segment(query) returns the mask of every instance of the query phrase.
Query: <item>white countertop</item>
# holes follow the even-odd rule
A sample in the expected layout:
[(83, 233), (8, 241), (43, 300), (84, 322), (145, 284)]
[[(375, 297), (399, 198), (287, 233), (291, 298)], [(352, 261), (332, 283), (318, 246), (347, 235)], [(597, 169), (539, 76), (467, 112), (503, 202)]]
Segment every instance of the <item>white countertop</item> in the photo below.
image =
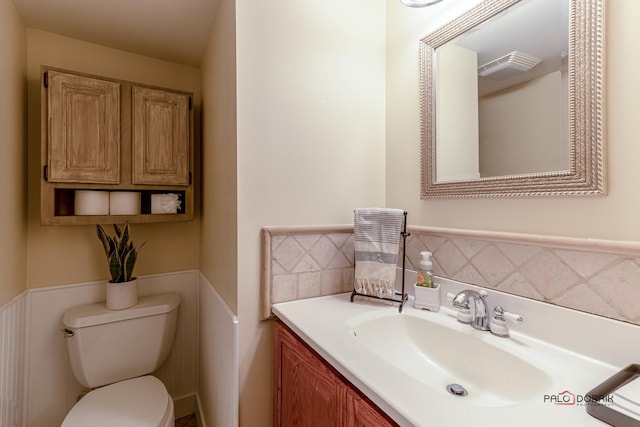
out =
[[(355, 339), (348, 326), (358, 318), (383, 314), (421, 316), (457, 328), (472, 328), (456, 322), (454, 311), (444, 307), (437, 313), (414, 309), (412, 299), (405, 304), (404, 314), (397, 314), (397, 306), (374, 300), (356, 297), (356, 301), (351, 304), (349, 293), (275, 304), (272, 312), (334, 367), (338, 371), (402, 426), (515, 426), (607, 426), (603, 422), (589, 415), (584, 405), (558, 405), (545, 400), (544, 394), (510, 406), (490, 407), (471, 404), (463, 398), (436, 391), (373, 353)], [(569, 391), (576, 395), (583, 395), (630, 363), (640, 363), (640, 350), (637, 346), (640, 327), (546, 304), (498, 293), (490, 293), (489, 302), (493, 299), (510, 311), (516, 311), (527, 319), (522, 328), (513, 325), (510, 339), (496, 337), (486, 332), (470, 331), (495, 346), (514, 346), (502, 340), (514, 340), (523, 348), (532, 348), (529, 361), (551, 375), (554, 383), (548, 391), (550, 395)], [(456, 284), (452, 281), (442, 291), (456, 291)], [(478, 369), (482, 369), (482, 361), (478, 361)]]

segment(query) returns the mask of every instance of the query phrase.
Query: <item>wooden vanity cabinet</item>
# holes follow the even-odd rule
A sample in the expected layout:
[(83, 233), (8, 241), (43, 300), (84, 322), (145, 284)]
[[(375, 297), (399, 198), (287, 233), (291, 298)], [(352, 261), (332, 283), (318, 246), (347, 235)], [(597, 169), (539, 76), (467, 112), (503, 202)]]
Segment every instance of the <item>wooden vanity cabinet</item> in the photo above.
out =
[[(147, 86), (137, 83), (78, 73), (42, 66), (41, 113), (41, 164), (42, 168), (41, 189), (41, 222), (46, 225), (186, 221), (193, 220), (194, 196), (193, 179), (194, 157), (192, 93)], [(124, 191), (140, 192), (140, 215), (77, 215), (74, 210), (75, 190)], [(151, 214), (151, 198), (158, 193), (176, 193), (182, 204), (177, 213)]]
[(293, 426), (345, 426), (377, 427), (398, 426), (391, 419), (337, 372), (323, 359), (301, 340), (280, 321), (275, 320), (274, 330), (274, 426), (286, 427)]
[(397, 424), (390, 420), (390, 418), (358, 391), (351, 388), (347, 388), (346, 403), (346, 421), (344, 425), (351, 427), (359, 427), (396, 426)]

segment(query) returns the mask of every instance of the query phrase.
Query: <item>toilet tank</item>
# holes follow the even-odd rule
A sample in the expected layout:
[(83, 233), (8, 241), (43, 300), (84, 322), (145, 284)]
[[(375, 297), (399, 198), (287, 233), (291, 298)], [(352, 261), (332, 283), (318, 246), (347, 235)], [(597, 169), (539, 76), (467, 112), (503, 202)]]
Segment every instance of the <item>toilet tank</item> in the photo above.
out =
[(180, 303), (180, 297), (176, 292), (139, 298), (138, 304), (130, 308), (121, 310), (108, 310), (104, 303), (78, 306), (65, 311), (63, 318), (67, 346), (71, 366), (76, 379), (86, 387), (92, 388), (152, 373), (165, 361), (171, 350), (175, 334), (178, 307)]

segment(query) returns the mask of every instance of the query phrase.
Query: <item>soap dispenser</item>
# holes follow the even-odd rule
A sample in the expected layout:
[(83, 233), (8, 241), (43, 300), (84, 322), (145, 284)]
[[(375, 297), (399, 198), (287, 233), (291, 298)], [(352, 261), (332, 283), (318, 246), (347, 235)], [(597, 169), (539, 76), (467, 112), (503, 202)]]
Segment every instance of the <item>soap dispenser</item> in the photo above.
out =
[(440, 305), (440, 285), (435, 282), (433, 274), (432, 260), (431, 259), (432, 253), (428, 251), (420, 252), (422, 258), (420, 262), (419, 267), (416, 284), (414, 286), (414, 307), (428, 310), (436, 312), (439, 311)]
[(427, 251), (420, 252), (422, 258), (420, 262), (416, 285), (421, 286), (428, 288), (433, 288), (434, 284), (433, 280), (432, 261), (431, 259), (432, 253)]

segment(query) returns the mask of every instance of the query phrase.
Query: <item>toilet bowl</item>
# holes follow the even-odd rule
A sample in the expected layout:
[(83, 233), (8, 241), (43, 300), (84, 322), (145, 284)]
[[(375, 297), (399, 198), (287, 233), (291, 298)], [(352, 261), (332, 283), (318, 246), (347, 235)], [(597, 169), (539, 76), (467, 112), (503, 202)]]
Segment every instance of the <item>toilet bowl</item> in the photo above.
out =
[(73, 407), (64, 420), (61, 427), (169, 427), (174, 426), (174, 408), (173, 401), (162, 382), (151, 375), (141, 377), (120, 382), (96, 389), (88, 393)]
[(104, 303), (74, 307), (66, 311), (63, 317), (64, 331), (72, 370), (79, 383), (91, 390), (74, 405), (62, 423), (62, 427), (174, 427), (174, 408), (173, 401), (164, 384), (157, 378), (150, 374), (158, 369), (169, 355), (175, 335), (177, 311), (181, 299), (178, 294), (170, 293), (139, 298), (138, 304), (125, 310), (108, 310)]

